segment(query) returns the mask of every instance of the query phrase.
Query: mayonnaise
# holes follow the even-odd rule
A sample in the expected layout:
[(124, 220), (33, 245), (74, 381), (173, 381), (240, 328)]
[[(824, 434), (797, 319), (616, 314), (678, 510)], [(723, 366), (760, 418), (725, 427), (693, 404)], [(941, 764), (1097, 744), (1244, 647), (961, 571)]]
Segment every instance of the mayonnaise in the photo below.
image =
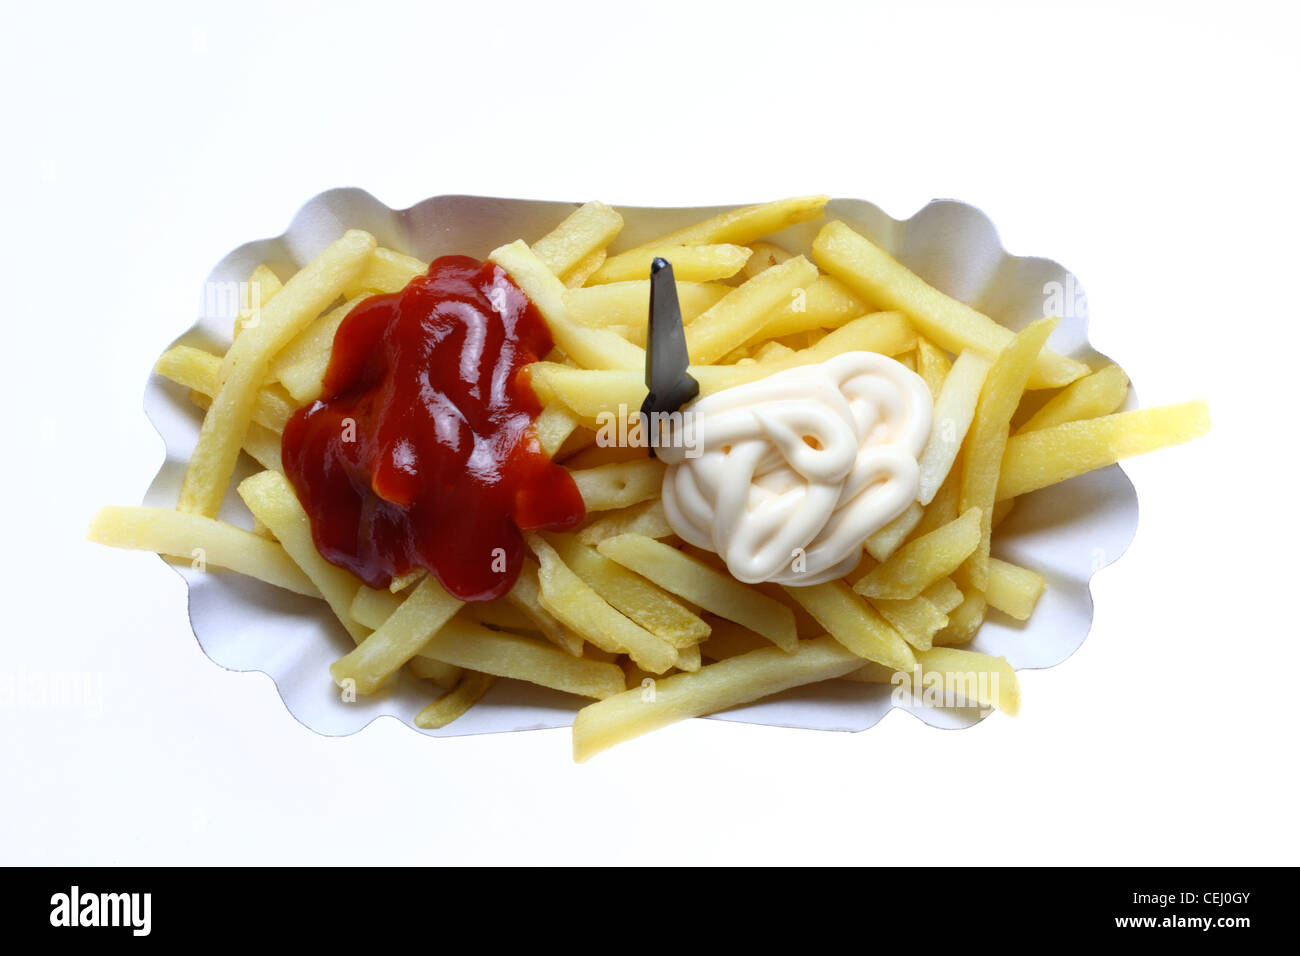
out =
[(751, 583), (769, 581), (798, 586), (815, 585), (848, 574), (860, 560), (865, 539), (906, 510), (919, 491), (919, 459), (931, 430), (932, 398), (924, 380), (896, 361), (872, 352), (848, 352), (816, 365), (799, 366), (706, 396), (683, 411), (695, 417), (695, 448), (664, 446), (656, 451), (668, 465), (661, 498), (669, 524), (684, 541), (720, 554), (734, 578)]

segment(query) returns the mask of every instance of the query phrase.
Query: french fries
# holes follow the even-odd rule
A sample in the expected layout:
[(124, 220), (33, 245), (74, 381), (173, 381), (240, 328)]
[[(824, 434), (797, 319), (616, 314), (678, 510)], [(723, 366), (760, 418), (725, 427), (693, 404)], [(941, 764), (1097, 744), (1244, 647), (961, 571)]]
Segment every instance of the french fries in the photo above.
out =
[(413, 278), (426, 272), (429, 264), (415, 258), (383, 247), (376, 247), (370, 252), (360, 273), (344, 285), (343, 294), (345, 298), (351, 300), (364, 295), (393, 293), (401, 291)]
[(665, 590), (715, 614), (741, 624), (762, 635), (784, 650), (792, 650), (798, 640), (793, 613), (788, 608), (758, 591), (659, 541), (637, 534), (622, 534), (602, 541), (597, 547), (599, 553), (638, 573)]
[(545, 536), (563, 562), (613, 607), (652, 633), (662, 638), (679, 650), (692, 647), (708, 636), (711, 627), (683, 604), (639, 575), (635, 574), (569, 535), (554, 534)]
[(463, 602), (446, 593), (433, 575), (426, 575), (411, 593), (384, 622), (361, 641), (356, 648), (330, 666), (331, 675), (339, 686), (352, 686), (358, 694), (373, 694), (387, 679), (420, 650), (461, 607)]
[(1017, 429), (1017, 435), (1072, 421), (1095, 418), (1115, 412), (1124, 401), (1128, 391), (1128, 377), (1118, 366), (1109, 365), (1072, 383), (1055, 395)]
[[(1017, 333), (935, 288), (843, 221), (824, 224), (810, 247), (779, 232), (822, 216), (828, 197), (808, 195), (734, 210), (627, 248), (621, 213), (599, 202), (584, 203), (544, 236), (500, 245), (489, 257), (536, 304), (556, 348), (521, 373), (541, 403), (528, 443), (568, 470), (588, 516), (574, 532), (525, 532), (529, 553), (505, 597), (463, 605), (423, 567), (375, 588), (317, 552), (311, 523), (282, 467), (281, 437), (297, 409), (319, 399), (339, 327), (367, 296), (399, 292), (429, 264), (350, 230), (285, 281), (264, 263), (253, 269), (225, 356), (181, 344), (165, 351), (154, 370), (184, 388), (205, 414), (176, 509), (104, 507), (87, 530), (91, 540), (224, 568), (327, 603), (356, 646), (329, 666), (333, 681), (362, 695), (378, 693), (400, 675), (443, 692), (412, 717), (415, 726), (432, 731), (459, 719), (499, 681), (524, 681), (595, 701), (578, 710), (572, 731), (575, 760), (679, 719), (703, 715), (821, 680), (890, 684), (926, 704), (1019, 710), (1020, 687), (1007, 660), (973, 650), (989, 611), (1028, 621), (1049, 583), (1041, 573), (993, 556), (993, 534), (1021, 496), (1126, 458), (1196, 438), (1210, 427), (1203, 401), (1122, 413), (1129, 379), (1116, 365), (1092, 369), (1045, 347), (1057, 320), (1041, 319)], [(916, 499), (864, 539), (862, 558), (849, 576), (808, 587), (742, 584), (711, 555), (677, 538), (660, 498), (666, 467), (622, 431), (610, 442), (609, 423), (633, 423), (644, 398), (650, 266), (658, 255), (672, 261), (693, 374), (704, 396), (856, 350), (888, 355), (921, 377), (934, 401), (931, 433), (919, 458)], [(237, 485), (255, 530), (216, 520), (241, 448), (265, 469)]]
[(566, 304), (566, 290), (562, 282), (533, 252), (521, 239), (492, 251), (489, 259), (504, 269), (512, 280), (536, 306), (546, 322), (556, 345), (582, 367), (590, 369), (622, 369), (643, 371), (645, 364), (645, 351), (611, 330), (585, 327), (575, 323), (569, 315)]
[[(174, 346), (160, 357), (154, 369), (157, 374), (197, 392), (210, 399), (220, 391), (221, 358), (210, 353), (190, 346)], [(276, 387), (262, 387), (254, 394), (250, 420), (278, 434), (284, 430), (285, 425), (295, 409), (293, 402)]]
[(612, 653), (626, 653), (644, 670), (657, 674), (665, 672), (677, 662), (677, 650), (671, 644), (623, 615), (608, 603), (565, 564), (553, 547), (537, 534), (529, 534), (528, 542), (540, 564), (539, 578), (541, 603), (549, 612), (592, 644)]
[(893, 626), (843, 582), (833, 581), (809, 587), (786, 587), (787, 593), (815, 618), (833, 638), (859, 657), (874, 661), (896, 670), (908, 670), (914, 665), (914, 657), (906, 642)]
[[(275, 358), (271, 365), (269, 377), (280, 382), (299, 406), (309, 403), (320, 395), (325, 372), (328, 365), (335, 334), (345, 318), (364, 297), (358, 295), (315, 321), (296, 336)], [(259, 420), (255, 409), (254, 420)]]
[[(702, 394), (710, 394), (719, 390), (757, 380), (777, 371), (820, 362), (846, 351), (873, 351), (893, 356), (916, 346), (915, 333), (898, 313), (884, 312), (864, 316), (830, 332), (816, 343), (767, 362), (744, 365), (694, 365), (689, 370), (700, 384)], [(528, 366), (531, 386), (543, 402), (559, 400), (586, 422), (595, 423), (600, 416), (639, 409), (647, 394), (643, 369), (636, 371), (595, 367), (579, 368), (543, 361)]]
[(798, 256), (763, 271), (728, 294), (686, 328), (687, 350), (694, 362), (709, 363), (744, 343), (765, 325), (765, 317), (816, 279), (818, 271), (802, 256)]
[(238, 493), (254, 516), (269, 528), (289, 555), (323, 596), (344, 628), (358, 644), (369, 632), (351, 617), (351, 607), (361, 584), (351, 573), (328, 562), (318, 553), (311, 535), (309, 520), (286, 478), (280, 473), (267, 470), (245, 479), (238, 487)]
[(537, 560), (528, 555), (514, 585), (505, 597), (507, 601), (532, 621), (547, 640), (573, 656), (583, 656), (584, 650), (582, 638), (566, 627), (543, 606), (541, 598), (540, 569)]
[(853, 585), (856, 592), (868, 598), (907, 599), (917, 597), (928, 587), (956, 570), (978, 548), (981, 538), (981, 510), (974, 506), (957, 519), (910, 542)]
[(257, 326), (246, 329), (232, 345), (222, 365), (222, 382), (205, 417), (183, 481), (178, 509), (214, 517), (225, 493), (269, 364), (279, 350), (341, 294), (345, 285), (359, 274), (370, 251), (377, 245), (373, 236), (354, 229), (328, 247), (293, 278), (261, 309)]
[[(1012, 332), (981, 313), (933, 288), (870, 241), (841, 222), (831, 222), (822, 229), (813, 245), (813, 257), (820, 267), (883, 308), (899, 311), (932, 342), (955, 353), (973, 348), (991, 358), (1001, 353), (1014, 337)], [(1057, 387), (1066, 385), (1088, 373), (1087, 365), (1045, 350), (1037, 360), (1029, 381), (1030, 387)]]
[(925, 597), (919, 595), (910, 599), (889, 599), (873, 598), (869, 602), (898, 632), (908, 644), (917, 650), (928, 650), (932, 645), (934, 635), (948, 624), (948, 617)]
[(241, 528), (207, 517), (159, 508), (107, 506), (99, 510), (86, 533), (89, 540), (114, 547), (149, 551), (190, 560), (202, 567), (209, 565), (225, 568), (306, 596), (321, 597), (320, 592), (289, 556), (280, 545)]

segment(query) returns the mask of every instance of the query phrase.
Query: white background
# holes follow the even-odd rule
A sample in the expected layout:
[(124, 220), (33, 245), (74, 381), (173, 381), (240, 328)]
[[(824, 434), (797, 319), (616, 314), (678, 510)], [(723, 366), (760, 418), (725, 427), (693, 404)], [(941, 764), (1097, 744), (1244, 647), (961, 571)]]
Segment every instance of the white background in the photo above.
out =
[[(1296, 19), (1281, 3), (1204, 5), (830, 4), (311, 4), (223, 3), (199, 12), (168, 4), (4, 5), (0, 372), (4, 429), (0, 738), (0, 862), (420, 862), (1297, 863), (1296, 752), (1295, 400), (1297, 343)], [(1057, 669), (1022, 673), (1024, 711), (962, 732), (939, 732), (898, 711), (864, 734), (844, 735), (700, 721), (676, 726), (573, 766), (567, 730), (431, 741), (389, 720), (343, 740), (318, 737), (290, 719), (267, 676), (226, 672), (206, 660), (188, 629), (184, 583), (157, 558), (87, 545), (83, 530), (99, 503), (137, 503), (161, 460), (163, 446), (140, 410), (142, 389), (155, 354), (192, 321), (207, 270), (236, 244), (280, 232), (300, 204), (323, 188), (361, 185), (394, 207), (448, 192), (623, 203), (712, 204), (817, 192), (870, 199), (902, 218), (933, 197), (958, 197), (988, 211), (1012, 252), (1053, 257), (1079, 274), (1089, 293), (1093, 344), (1125, 365), (1145, 405), (1208, 397), (1216, 424), (1208, 439), (1126, 465), (1140, 493), (1142, 520), (1130, 553), (1095, 579), (1096, 622), (1085, 646)], [(23, 698), (27, 682), (81, 673), (102, 691), (81, 705), (49, 707)]]

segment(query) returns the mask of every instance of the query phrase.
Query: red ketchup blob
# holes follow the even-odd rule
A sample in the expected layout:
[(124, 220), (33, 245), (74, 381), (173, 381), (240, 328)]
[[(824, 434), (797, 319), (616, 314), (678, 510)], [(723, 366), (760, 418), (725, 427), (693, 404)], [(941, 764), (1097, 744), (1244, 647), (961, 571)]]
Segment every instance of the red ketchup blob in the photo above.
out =
[(584, 518), (583, 500), (567, 471), (546, 457), (531, 428), (541, 406), (519, 371), (551, 350), (551, 336), (536, 307), (498, 266), (460, 255), (439, 258), (401, 292), (371, 297), (355, 307), (338, 328), (320, 399), (294, 413), (283, 435), (282, 455), (285, 471), (309, 517), (315, 545), (327, 561), (350, 570), (372, 587), (386, 588), (392, 579), (419, 567), (430, 569), (449, 593), (465, 601), (486, 601), (506, 593), (517, 578), (526, 551), (521, 530), (568, 530)]

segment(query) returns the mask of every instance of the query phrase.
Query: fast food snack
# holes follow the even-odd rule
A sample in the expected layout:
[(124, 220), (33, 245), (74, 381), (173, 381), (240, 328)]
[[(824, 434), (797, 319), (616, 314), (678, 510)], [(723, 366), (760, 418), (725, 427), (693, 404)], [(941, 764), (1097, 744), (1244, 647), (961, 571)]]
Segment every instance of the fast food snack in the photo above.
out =
[[(601, 551), (600, 543), (619, 534), (637, 534), (661, 542), (702, 567), (723, 575), (727, 573), (713, 553), (681, 546), (655, 495), (656, 479), (662, 480), (662, 466), (647, 459), (644, 448), (627, 447), (628, 429), (623, 430), (624, 447), (610, 447), (598, 441), (601, 414), (618, 411), (620, 403), (634, 411), (643, 395), (642, 378), (644, 327), (629, 321), (626, 309), (618, 316), (622, 321), (603, 327), (587, 311), (579, 323), (577, 308), (564, 315), (573, 275), (547, 274), (540, 249), (565, 248), (565, 243), (535, 241), (532, 250), (518, 242), (495, 252), (491, 259), (504, 265), (508, 274), (540, 310), (556, 343), (564, 339), (570, 347), (531, 366), (534, 391), (546, 402), (533, 425), (542, 445), (578, 475), (574, 481), (590, 499), (587, 517), (575, 533), (554, 531), (536, 536), (536, 548), (529, 537), (531, 555), (549, 545), (557, 555), (569, 555), (559, 563), (605, 606), (653, 635), (652, 619), (632, 598), (623, 597), (621, 609), (607, 582), (602, 593), (590, 560), (584, 569), (571, 547), (557, 547), (573, 537), (608, 564), (618, 564)], [(852, 351), (868, 350), (900, 357), (905, 365), (929, 372), (923, 376), (928, 387), (942, 389), (949, 354), (918, 334), (910, 317), (872, 307), (841, 278), (815, 274), (804, 291), (807, 308), (817, 305), (812, 290), (828, 286), (833, 291), (844, 290), (838, 301), (859, 301), (862, 311), (852, 315), (850, 309), (819, 311), (816, 327), (784, 331), (806, 313), (793, 308), (794, 298), (773, 309), (776, 325), (755, 327), (748, 336), (714, 361), (696, 368), (706, 399), (729, 385), (761, 381), (782, 369), (804, 368)], [(946, 580), (962, 599), (960, 605), (951, 605), (953, 592), (935, 581), (941, 592), (925, 598), (936, 614), (925, 613), (927, 607), (910, 598), (869, 597), (854, 595), (848, 606), (855, 611), (864, 607), (896, 632), (915, 659), (927, 635), (938, 643), (950, 638), (958, 608), (975, 608), (977, 595), (955, 570)], [(577, 636), (585, 659), (593, 660), (613, 653), (592, 640), (609, 642), (609, 628), (594, 629), (589, 622), (582, 625), (595, 632), (589, 638), (577, 634), (574, 628), (551, 612), (556, 609), (574, 615), (564, 599), (571, 591), (553, 585), (548, 610), (541, 587), (536, 590), (533, 613), (525, 618), (533, 627), (514, 629), (530, 641), (566, 642), (571, 649)], [(943, 508), (923, 508), (917, 501), (868, 538), (871, 560), (886, 560), (910, 540), (959, 518), (960, 488), (951, 497), (952, 516), (940, 521), (949, 505), (941, 483), (935, 497)], [(701, 286), (710, 289), (701, 299), (711, 298), (697, 309), (686, 301), (691, 292), (681, 295), (688, 329), (712, 311), (712, 323), (701, 328), (715, 331), (690, 336), (700, 341), (715, 341), (720, 333), (729, 346), (745, 329), (743, 324), (718, 320), (737, 313), (737, 304), (754, 297), (752, 288), (743, 296), (733, 294), (743, 284), (739, 275), (723, 280), (706, 280)], [(818, 637), (807, 628), (816, 626), (817, 618), (807, 612), (797, 598), (779, 588), (753, 591), (795, 614), (804, 641)], [(695, 608), (632, 569), (626, 569), (633, 580), (641, 579), (715, 630), (720, 631), (717, 614)], [(673, 646), (677, 661), (671, 669), (690, 674), (702, 648), (705, 660), (710, 659), (708, 638), (685, 647)], [(740, 245), (758, 240), (734, 234), (722, 234), (714, 226), (700, 233), (699, 243)], [(457, 622), (473, 617), (482, 628), (497, 633), (511, 632), (505, 625), (476, 619), (472, 600), (452, 617)], [(401, 259), (396, 255), (375, 253), (363, 272), (377, 274)], [(664, 673), (640, 672), (627, 665), (624, 676), (641, 692), (640, 680), (649, 678), (662, 683)], [(258, 394), (283, 398), (284, 376), (262, 386)], [(657, 668), (667, 656), (649, 651), (654, 645), (646, 641), (641, 647), (643, 658)], [(507, 616), (496, 612), (497, 602), (487, 602), (478, 616), (507, 620)], [(398, 574), (396, 584), (406, 584), (399, 596), (410, 596), (417, 582)], [(867, 558), (845, 581), (850, 586), (868, 571)], [(579, 285), (583, 294), (623, 285), (622, 281), (606, 285)], [(515, 609), (528, 603), (525, 595), (513, 595), (506, 605)], [(349, 285), (340, 296), (364, 296), (365, 290)], [(772, 266), (798, 260), (799, 249), (791, 248), (791, 254)], [(934, 632), (937, 613), (949, 619), (947, 625)], [(854, 640), (858, 633), (849, 627), (845, 640)], [(245, 448), (252, 444), (249, 437), (255, 433), (250, 429), (244, 438)], [(986, 354), (985, 358), (991, 366), (999, 356)], [(601, 610), (605, 621), (620, 621)], [(897, 659), (906, 660), (891, 640)], [(617, 528), (615, 521), (628, 521), (628, 527)], [(268, 458), (264, 442), (259, 446), (264, 459)], [(419, 274), (421, 262), (406, 277)], [(590, 258), (595, 251), (583, 251), (582, 259)], [(764, 273), (760, 269), (747, 279), (756, 279)], [(893, 606), (892, 601), (903, 601), (907, 607)], [(368, 625), (382, 629), (383, 620)], [(990, 534), (997, 515), (990, 516)], [(802, 208), (806, 211), (816, 205), (807, 202)], [(927, 528), (927, 517), (938, 523)], [(587, 607), (602, 608), (587, 599)], [(730, 299), (725, 309), (714, 308)], [(393, 291), (391, 285), (374, 291)], [(269, 427), (252, 417), (261, 429)], [(1043, 447), (1059, 447), (1059, 440)], [(521, 572), (519, 580), (533, 580)], [(742, 582), (731, 582), (739, 586), (753, 587)], [(996, 591), (990, 582), (989, 597)], [(761, 638), (772, 647), (771, 638)], [(804, 263), (810, 262), (805, 248)]]

